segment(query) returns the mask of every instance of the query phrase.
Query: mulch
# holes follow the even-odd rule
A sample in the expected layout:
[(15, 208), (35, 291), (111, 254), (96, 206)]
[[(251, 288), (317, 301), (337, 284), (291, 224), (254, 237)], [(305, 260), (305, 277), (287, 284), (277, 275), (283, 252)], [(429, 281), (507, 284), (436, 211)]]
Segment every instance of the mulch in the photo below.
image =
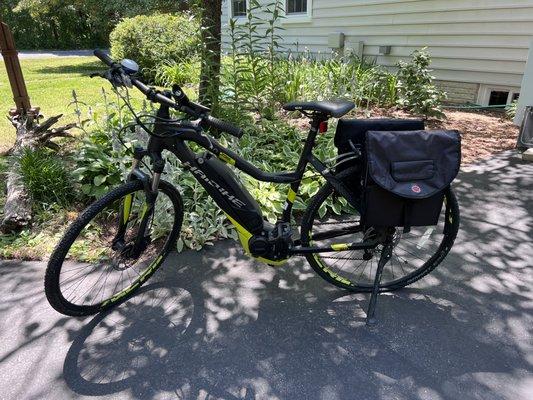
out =
[[(519, 132), (519, 128), (510, 121), (503, 111), (483, 111), (445, 110), (446, 118), (441, 120), (431, 119), (427, 121), (426, 125), (428, 129), (436, 129), (457, 130), (461, 133), (462, 141), (462, 165), (469, 164), (478, 160), (487, 158), (494, 154), (506, 150), (515, 149)], [(370, 118), (386, 117), (399, 118), (413, 118), (413, 116), (401, 110), (379, 109), (374, 109), (370, 111)], [(362, 111), (358, 117), (364, 117)]]

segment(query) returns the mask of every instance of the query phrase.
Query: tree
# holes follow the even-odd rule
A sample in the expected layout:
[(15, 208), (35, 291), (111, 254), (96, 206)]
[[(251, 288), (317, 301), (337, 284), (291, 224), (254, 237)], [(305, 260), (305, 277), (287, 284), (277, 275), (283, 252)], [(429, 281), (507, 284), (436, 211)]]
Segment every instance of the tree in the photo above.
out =
[(203, 46), (199, 92), (199, 98), (201, 102), (209, 105), (214, 108), (217, 106), (218, 100), (220, 81), (221, 51), (221, 16), (222, 0), (198, 0), (197, 7), (198, 5), (202, 29), (201, 33)]
[(28, 225), (31, 221), (32, 213), (32, 205), (22, 178), (20, 172), (19, 164), (17, 160), (25, 149), (33, 150), (44, 146), (57, 149), (58, 145), (51, 140), (58, 137), (65, 137), (70, 136), (68, 130), (76, 125), (70, 124), (64, 127), (52, 128), (60, 119), (61, 115), (50, 118), (39, 124), (39, 110), (31, 107), (17, 55), (13, 54), (16, 49), (12, 34), (8, 26), (0, 20), (0, 47), (6, 67), (16, 106), (10, 113), (12, 123), (16, 130), (16, 141), (14, 147), (9, 151), (12, 156), (11, 163), (7, 177), (7, 195), (4, 207), (4, 215), (0, 225), (0, 230), (4, 232), (18, 231)]
[[(126, 2), (120, 0), (2, 0), (0, 4), (0, 9), (3, 8), (4, 1), (9, 2), (11, 7), (15, 4), (14, 12), (10, 11), (7, 16), (6, 22), (11, 25), (17, 40), (24, 38), (23, 32), (19, 35), (18, 24), (37, 26), (31, 30), (38, 29), (45, 32), (45, 35), (39, 35), (38, 40), (32, 47), (39, 47), (72, 48), (106, 46), (110, 32), (122, 18), (144, 14), (181, 12), (190, 8), (190, 3), (194, 0), (130, 0)], [(21, 18), (17, 18), (17, 14), (31, 17), (33, 24), (26, 24)]]

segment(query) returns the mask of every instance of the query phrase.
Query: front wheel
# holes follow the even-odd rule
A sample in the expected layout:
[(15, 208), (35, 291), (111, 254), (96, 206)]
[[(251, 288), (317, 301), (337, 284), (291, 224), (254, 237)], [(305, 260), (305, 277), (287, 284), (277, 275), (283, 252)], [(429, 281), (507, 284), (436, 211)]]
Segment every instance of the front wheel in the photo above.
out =
[(142, 181), (136, 180), (124, 184), (114, 189), (86, 209), (69, 227), (50, 257), (45, 276), (45, 292), (48, 300), (54, 309), (63, 314), (73, 316), (82, 316), (94, 314), (125, 300), (141, 287), (158, 269), (171, 249), (175, 247), (183, 219), (183, 204), (178, 191), (169, 182), (161, 181), (158, 194), (152, 209), (148, 204)]
[[(454, 243), (459, 227), (459, 207), (454, 194), (450, 188), (445, 194), (444, 205), (437, 226), (412, 227), (410, 233), (404, 233), (402, 228), (395, 228), (392, 257), (384, 268), (381, 283), (379, 288), (380, 292), (397, 290), (417, 281), (435, 269), (446, 256)], [(340, 243), (358, 243), (371, 237), (373, 233), (372, 229), (363, 230), (359, 213), (353, 209), (351, 213), (320, 218), (318, 211), (336, 195), (332, 186), (327, 183), (312, 199), (303, 217), (301, 228), (301, 242), (303, 246), (330, 246)], [(340, 250), (335, 252), (308, 254), (306, 258), (314, 270), (323, 278), (334, 285), (351, 291), (368, 292), (372, 291), (374, 277), (383, 246), (379, 244), (376, 248), (369, 250)], [(328, 239), (316, 241), (312, 237), (328, 237)], [(329, 232), (336, 233), (331, 236)]]

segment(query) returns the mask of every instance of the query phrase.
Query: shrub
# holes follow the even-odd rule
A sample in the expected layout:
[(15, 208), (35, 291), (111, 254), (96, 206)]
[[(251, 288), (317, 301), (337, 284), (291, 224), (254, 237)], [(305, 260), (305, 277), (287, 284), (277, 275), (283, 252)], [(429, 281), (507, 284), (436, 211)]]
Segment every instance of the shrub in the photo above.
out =
[(415, 51), (412, 55), (412, 61), (408, 62), (400, 61), (398, 65), (399, 69), (397, 76), (398, 96), (399, 94), (398, 104), (403, 107), (415, 113), (421, 114), (425, 116), (444, 117), (441, 106), (446, 97), (445, 93), (434, 85), (434, 79), (429, 68), (431, 61), (430, 55), (425, 49)]
[(174, 15), (166, 14), (157, 14), (149, 16), (138, 16), (131, 18), (126, 18), (115, 27), (110, 36), (111, 51), (114, 58), (118, 59), (129, 58), (135, 60), (141, 68), (143, 75), (149, 79), (154, 79), (157, 68), (171, 61), (194, 58), (200, 53), (200, 30), (198, 22), (191, 16), (187, 14)]
[(71, 177), (64, 164), (63, 160), (56, 154), (47, 149), (38, 149), (34, 150), (25, 148), (18, 160), (23, 181), (34, 202), (40, 207), (45, 208), (54, 204), (66, 207), (73, 198), (73, 192), (71, 182)]
[(167, 62), (157, 68), (155, 75), (155, 83), (162, 86), (168, 87), (174, 84), (177, 84), (181, 86), (194, 85), (198, 85), (200, 81), (200, 60), (193, 58), (189, 59), (184, 59), (181, 61), (173, 61)]

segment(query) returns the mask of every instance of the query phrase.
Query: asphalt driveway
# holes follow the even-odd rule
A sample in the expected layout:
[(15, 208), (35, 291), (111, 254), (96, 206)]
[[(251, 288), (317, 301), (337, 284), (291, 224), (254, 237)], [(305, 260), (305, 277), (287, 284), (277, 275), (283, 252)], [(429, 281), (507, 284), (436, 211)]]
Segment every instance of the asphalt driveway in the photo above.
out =
[(525, 164), (511, 151), (463, 170), (456, 186), (462, 210), (462, 230), (449, 258), (431, 275), (409, 289), (379, 298), (377, 326), (369, 330), (364, 323), (364, 311), (368, 299), (366, 295), (348, 295), (318, 278), (300, 258), (278, 270), (248, 260), (232, 242), (223, 242), (205, 251), (173, 255), (139, 295), (109, 313), (85, 319), (64, 318), (49, 307), (43, 294), (44, 263), (1, 262), (0, 276), (0, 399), (73, 399), (84, 398), (131, 399), (440, 399), (520, 400), (533, 399), (533, 164)]

